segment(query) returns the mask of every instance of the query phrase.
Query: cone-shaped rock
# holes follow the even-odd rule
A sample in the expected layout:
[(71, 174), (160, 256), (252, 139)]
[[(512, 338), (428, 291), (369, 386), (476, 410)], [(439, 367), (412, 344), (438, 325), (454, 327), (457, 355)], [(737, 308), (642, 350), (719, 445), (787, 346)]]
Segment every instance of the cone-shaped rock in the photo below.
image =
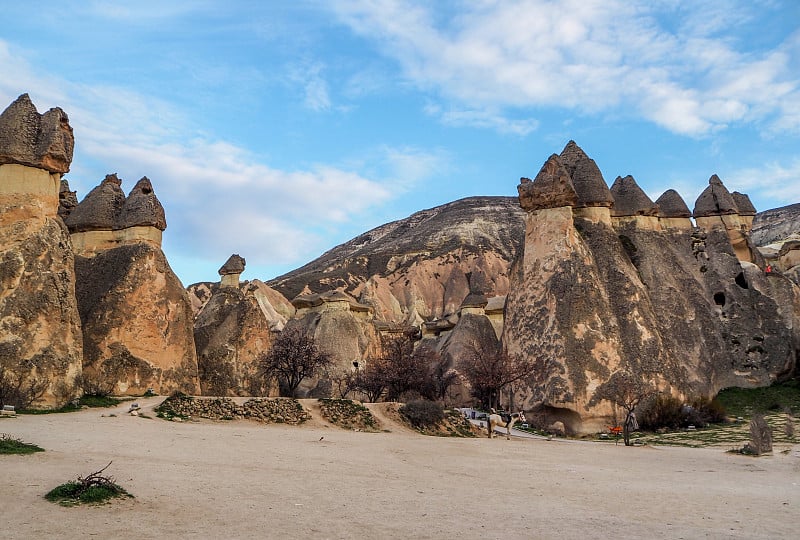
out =
[(614, 200), (614, 204), (612, 207), (612, 216), (620, 217), (625, 216), (657, 216), (659, 213), (659, 208), (644, 192), (638, 185), (633, 177), (629, 175), (625, 177), (617, 177), (610, 190)]
[(59, 108), (51, 109), (43, 115), (39, 114), (27, 94), (21, 94), (0, 116), (0, 164), (18, 164), (47, 170), (51, 172), (63, 173), (68, 172), (73, 155), (74, 139), (68, 117), (64, 111)]
[(673, 189), (669, 189), (662, 194), (656, 201), (661, 213), (660, 212), (661, 217), (672, 218), (688, 218), (692, 216), (692, 214), (685, 202), (678, 192)]
[(614, 199), (595, 161), (588, 157), (585, 153), (572, 139), (565, 147), (559, 157), (564, 167), (571, 176), (577, 196), (577, 206), (598, 206), (609, 207), (613, 205)]
[(232, 254), (229, 258), (224, 264), (218, 271), (219, 275), (224, 276), (222, 275), (240, 274), (244, 271), (246, 263), (245, 259), (237, 254)]
[(68, 181), (63, 178), (60, 182), (58, 215), (63, 219), (66, 219), (78, 204), (76, 193), (75, 191), (71, 191)]
[(739, 212), (733, 197), (716, 174), (713, 174), (709, 180), (709, 185), (701, 194), (696, 201), (693, 213), (693, 217), (702, 217), (723, 215), (736, 214)]
[(152, 226), (162, 231), (167, 228), (164, 209), (154, 193), (151, 181), (146, 177), (142, 177), (128, 195), (118, 219), (115, 229), (122, 229), (137, 226)]
[(737, 191), (735, 191), (731, 194), (738, 210), (739, 215), (746, 216), (755, 216), (757, 212), (748, 195)]
[(555, 208), (569, 206), (575, 206), (577, 202), (577, 194), (569, 173), (563, 165), (558, 155), (554, 154), (548, 158), (532, 183), (528, 178), (521, 178), (521, 183), (518, 187), (520, 206), (527, 211), (531, 211), (548, 208)]
[(65, 220), (71, 234), (72, 233), (96, 230), (105, 230), (110, 231), (116, 229), (118, 218), (125, 204), (125, 196), (121, 188), (121, 181), (116, 174), (110, 174), (79, 203)]

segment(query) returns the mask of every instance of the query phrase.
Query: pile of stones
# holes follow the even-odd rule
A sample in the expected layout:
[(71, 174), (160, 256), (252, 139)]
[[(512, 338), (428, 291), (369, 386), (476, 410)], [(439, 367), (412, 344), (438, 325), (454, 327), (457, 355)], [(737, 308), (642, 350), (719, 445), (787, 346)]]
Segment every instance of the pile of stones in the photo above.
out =
[(359, 402), (345, 399), (331, 399), (325, 398), (319, 400), (322, 416), (328, 421), (342, 428), (360, 431), (378, 431), (380, 428), (379, 422), (374, 417), (369, 409)]
[(159, 416), (169, 420), (199, 418), (217, 420), (252, 419), (267, 423), (301, 424), (312, 417), (295, 398), (254, 398), (246, 401), (243, 405), (239, 405), (229, 398), (197, 398), (181, 394), (175, 394), (164, 401), (156, 410)]

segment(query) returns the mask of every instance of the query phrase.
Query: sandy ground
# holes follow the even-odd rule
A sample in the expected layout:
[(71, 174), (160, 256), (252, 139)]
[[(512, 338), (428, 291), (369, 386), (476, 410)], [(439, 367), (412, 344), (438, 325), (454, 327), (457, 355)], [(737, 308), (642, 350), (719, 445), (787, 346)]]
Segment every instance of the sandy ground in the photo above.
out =
[[(512, 439), (450, 439), (421, 436), (396, 425), (385, 425), (389, 433), (348, 432), (316, 419), (304, 427), (266, 426), (248, 421), (181, 423), (127, 416), (122, 405), (116, 417), (101, 417), (101, 410), (0, 420), (0, 431), (47, 448), (47, 452), (26, 456), (0, 456), (0, 539), (70, 538), (460, 538), (650, 538), (796, 538), (800, 507), (800, 447), (760, 459), (732, 455), (716, 449), (630, 447), (593, 443)], [(102, 467), (113, 460), (108, 472), (136, 497), (97, 507), (64, 508), (45, 501), (42, 494), (59, 484)], [(153, 398), (139, 402), (147, 409), (161, 401)]]

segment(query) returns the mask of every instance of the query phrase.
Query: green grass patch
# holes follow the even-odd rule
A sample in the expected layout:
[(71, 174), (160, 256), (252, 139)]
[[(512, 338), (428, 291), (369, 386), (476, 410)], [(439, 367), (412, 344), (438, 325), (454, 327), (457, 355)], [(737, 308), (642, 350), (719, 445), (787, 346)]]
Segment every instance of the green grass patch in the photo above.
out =
[(739, 417), (748, 417), (755, 412), (782, 412), (788, 409), (795, 415), (800, 415), (800, 380), (794, 379), (789, 381), (762, 388), (745, 389), (739, 388), (730, 388), (721, 390), (716, 399), (722, 404), (729, 415)]
[(123, 400), (109, 396), (95, 395), (85, 395), (79, 399), (79, 405), (94, 408), (106, 408), (119, 405)]
[(60, 485), (50, 491), (44, 496), (46, 500), (65, 506), (74, 506), (80, 504), (103, 504), (115, 498), (133, 498), (132, 494), (116, 483), (113, 478), (101, 474), (111, 465), (110, 461), (103, 469), (72, 481)]
[(134, 497), (123, 488), (113, 483), (106, 485), (91, 486), (87, 488), (80, 481), (70, 481), (55, 488), (45, 495), (45, 499), (51, 502), (57, 503), (63, 506), (73, 506), (79, 504), (102, 504), (114, 498)]
[(44, 451), (44, 449), (34, 444), (24, 442), (7, 434), (0, 434), (0, 454), (9, 454), (25, 455)]

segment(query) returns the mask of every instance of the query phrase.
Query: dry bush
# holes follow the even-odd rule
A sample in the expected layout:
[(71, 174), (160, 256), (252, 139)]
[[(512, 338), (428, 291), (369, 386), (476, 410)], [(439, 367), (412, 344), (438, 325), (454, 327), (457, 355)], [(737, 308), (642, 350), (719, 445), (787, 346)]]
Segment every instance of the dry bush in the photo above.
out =
[(750, 428), (751, 442), (744, 446), (743, 453), (758, 455), (772, 451), (772, 430), (763, 415), (759, 413), (755, 413), (752, 418), (750, 424)]

